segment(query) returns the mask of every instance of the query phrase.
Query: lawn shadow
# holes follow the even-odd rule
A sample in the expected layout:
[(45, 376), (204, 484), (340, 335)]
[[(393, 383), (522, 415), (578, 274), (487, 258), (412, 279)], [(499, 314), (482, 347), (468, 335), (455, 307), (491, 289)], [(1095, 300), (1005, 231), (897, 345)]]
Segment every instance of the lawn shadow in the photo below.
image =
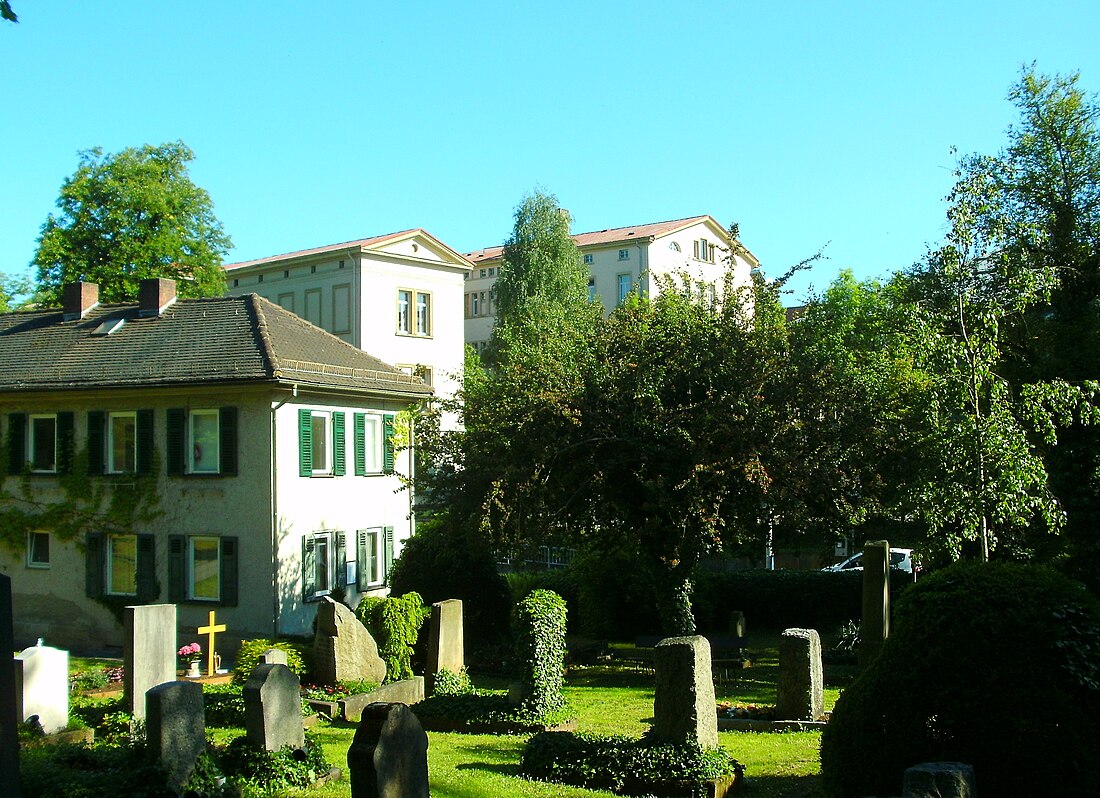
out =
[(743, 786), (738, 795), (747, 798), (824, 798), (825, 794), (820, 775), (762, 775), (753, 777), (746, 776)]

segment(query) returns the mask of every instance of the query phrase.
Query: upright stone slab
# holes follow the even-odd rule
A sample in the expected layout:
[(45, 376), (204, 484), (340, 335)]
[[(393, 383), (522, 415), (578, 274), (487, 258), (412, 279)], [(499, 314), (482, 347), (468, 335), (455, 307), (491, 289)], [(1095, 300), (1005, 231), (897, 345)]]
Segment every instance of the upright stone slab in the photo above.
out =
[(33, 646), (22, 651), (15, 659), (17, 718), (24, 721), (36, 715), (44, 731), (49, 734), (66, 729), (69, 719), (69, 656), (67, 651), (47, 646)]
[(776, 720), (794, 720), (817, 721), (824, 717), (822, 656), (820, 639), (817, 630), (790, 628), (782, 633), (779, 645), (779, 666), (777, 690)]
[(252, 745), (272, 751), (276, 751), (288, 745), (296, 749), (304, 748), (304, 729), (301, 711), (300, 682), (298, 678), (287, 666), (279, 664), (260, 664), (255, 667), (243, 688), (246, 735)]
[(138, 720), (145, 717), (145, 696), (147, 691), (153, 687), (176, 679), (177, 649), (176, 645), (177, 627), (176, 605), (172, 604), (129, 606), (124, 608), (124, 705)]
[(366, 707), (347, 755), (352, 798), (429, 798), (427, 756), (428, 738), (415, 714), (405, 704), (389, 703), (375, 703)]
[(933, 762), (916, 765), (907, 769), (904, 774), (903, 787), (903, 798), (973, 798), (977, 795), (973, 767), (967, 764), (954, 762)]
[(169, 786), (177, 792), (181, 791), (193, 772), (197, 759), (206, 749), (203, 693), (201, 685), (195, 682), (174, 681), (153, 687), (146, 694), (146, 728), (148, 745), (168, 774)]
[(730, 621), (730, 636), (743, 639), (747, 637), (747, 626), (745, 617), (743, 611), (732, 611)]
[(431, 613), (425, 681), (425, 688), (429, 695), (434, 691), (435, 674), (444, 669), (456, 674), (460, 672), (464, 666), (463, 605), (461, 600), (451, 599), (432, 604)]
[(865, 542), (863, 552), (863, 582), (862, 613), (860, 629), (860, 643), (857, 656), (860, 667), (867, 667), (877, 656), (883, 642), (889, 635), (890, 595), (889, 594), (889, 542), (885, 540)]
[(695, 742), (707, 748), (718, 746), (717, 713), (711, 669), (711, 652), (709, 642), (702, 635), (663, 639), (655, 648), (656, 687), (655, 693), (653, 734), (658, 738), (676, 743)]
[(0, 573), (0, 795), (20, 798), (19, 767), (19, 748), (17, 726), (15, 663), (9, 652), (14, 651), (13, 612), (10, 577)]
[(280, 649), (274, 648), (267, 650), (260, 656), (260, 664), (276, 664), (289, 665), (289, 660), (286, 652)]
[(366, 628), (347, 607), (326, 596), (319, 601), (317, 613), (317, 626), (314, 643), (313, 676), (317, 683), (331, 685), (340, 680), (363, 680), (381, 683), (386, 677), (386, 664), (379, 656), (376, 642)]

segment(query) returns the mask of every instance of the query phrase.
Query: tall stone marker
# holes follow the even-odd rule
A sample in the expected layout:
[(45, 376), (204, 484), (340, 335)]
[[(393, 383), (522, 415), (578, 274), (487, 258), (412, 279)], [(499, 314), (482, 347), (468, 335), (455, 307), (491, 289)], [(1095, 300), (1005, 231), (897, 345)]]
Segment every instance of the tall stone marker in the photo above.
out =
[(857, 657), (860, 667), (866, 667), (876, 658), (884, 640), (889, 636), (890, 596), (889, 591), (890, 577), (889, 542), (885, 540), (865, 542), (862, 556), (863, 575), (862, 615), (860, 629), (860, 643)]
[(44, 731), (49, 734), (66, 729), (69, 719), (69, 656), (67, 651), (47, 646), (31, 646), (15, 657), (17, 719), (24, 721), (36, 715)]
[(304, 729), (301, 711), (300, 680), (287, 666), (280, 664), (259, 664), (253, 670), (243, 688), (246, 736), (252, 745), (271, 751), (276, 751), (288, 745), (296, 749), (304, 748)]
[(319, 601), (317, 613), (317, 625), (314, 644), (313, 676), (317, 683), (331, 685), (341, 680), (363, 680), (382, 683), (386, 676), (386, 665), (378, 654), (377, 644), (369, 632), (350, 609), (326, 596)]
[(124, 609), (124, 706), (138, 719), (144, 719), (146, 710), (145, 695), (149, 689), (163, 683), (176, 680), (177, 649), (176, 645), (177, 627), (176, 605), (172, 604), (128, 606)]
[(289, 665), (289, 659), (286, 651), (276, 648), (272, 648), (264, 651), (260, 658), (260, 662), (264, 664), (276, 664)]
[(0, 795), (20, 798), (19, 768), (16, 697), (15, 663), (10, 654), (14, 649), (13, 612), (10, 577), (0, 573)]
[(695, 742), (704, 747), (711, 748), (718, 746), (717, 712), (711, 669), (711, 652), (709, 642), (703, 636), (688, 636), (663, 639), (655, 648), (656, 689), (655, 693), (653, 734), (658, 738), (677, 743)]
[(428, 738), (415, 714), (403, 703), (375, 703), (366, 707), (347, 755), (352, 798), (429, 798), (429, 787), (427, 758)]
[(790, 628), (782, 633), (779, 645), (779, 666), (777, 690), (776, 720), (820, 721), (824, 716), (822, 655), (820, 638), (817, 630)]
[(432, 604), (431, 611), (425, 682), (425, 690), (430, 695), (434, 690), (435, 674), (444, 669), (456, 674), (460, 672), (464, 666), (463, 609), (462, 600), (451, 599)]
[(169, 787), (180, 793), (193, 772), (197, 760), (206, 748), (203, 693), (201, 685), (195, 682), (173, 681), (153, 687), (146, 694), (146, 721), (147, 743), (168, 775)]

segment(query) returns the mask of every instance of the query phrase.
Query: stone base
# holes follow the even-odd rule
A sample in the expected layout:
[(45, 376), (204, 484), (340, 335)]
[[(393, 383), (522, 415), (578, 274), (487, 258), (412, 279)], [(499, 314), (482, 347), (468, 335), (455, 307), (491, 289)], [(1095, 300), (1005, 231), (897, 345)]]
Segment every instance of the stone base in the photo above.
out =
[(30, 746), (45, 745), (76, 744), (83, 744), (90, 745), (94, 742), (95, 730), (89, 727), (62, 731), (38, 737), (31, 741), (21, 744)]
[(537, 725), (512, 722), (484, 722), (470, 723), (457, 719), (452, 718), (428, 716), (420, 719), (424, 731), (473, 734), (526, 735), (544, 731), (555, 732), (572, 732), (577, 730), (577, 722), (575, 718), (556, 725)]
[(412, 705), (424, 700), (425, 696), (425, 679), (421, 675), (412, 679), (398, 681), (383, 685), (376, 690), (369, 693), (350, 696), (339, 701), (341, 715), (346, 721), (357, 723), (361, 720), (364, 708), (372, 703), (399, 703), (407, 705)]
[(718, 718), (718, 731), (782, 732), (793, 731), (820, 731), (827, 725), (825, 721), (804, 721), (778, 720), (774, 721), (743, 719)]

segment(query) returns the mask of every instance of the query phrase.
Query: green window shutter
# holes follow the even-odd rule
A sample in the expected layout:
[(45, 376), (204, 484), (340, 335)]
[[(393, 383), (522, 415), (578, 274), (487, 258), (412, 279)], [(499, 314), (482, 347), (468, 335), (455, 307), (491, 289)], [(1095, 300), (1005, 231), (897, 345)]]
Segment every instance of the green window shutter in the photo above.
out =
[(383, 416), (383, 472), (387, 474), (394, 474), (395, 466), (395, 453), (393, 440), (395, 427), (395, 416), (392, 414), (387, 414)]
[(106, 419), (104, 411), (88, 411), (88, 470), (90, 475), (103, 475), (105, 471), (105, 427)]
[(155, 536), (151, 534), (138, 534), (137, 539), (136, 574), (137, 590), (136, 600), (140, 603), (148, 603), (157, 599), (160, 592), (156, 577), (155, 556)]
[(300, 476), (309, 478), (312, 474), (312, 412), (307, 409), (299, 409), (299, 446)]
[(303, 539), (302, 572), (303, 591), (304, 599), (308, 602), (317, 591), (316, 578), (316, 551), (313, 535), (305, 535)]
[(59, 474), (68, 474), (72, 472), (74, 452), (74, 414), (70, 412), (60, 412), (57, 414), (58, 458), (57, 468)]
[(333, 582), (335, 587), (344, 587), (347, 583), (346, 576), (347, 572), (346, 543), (346, 534), (338, 531), (335, 535), (335, 570)]
[(144, 475), (152, 474), (153, 466), (153, 451), (154, 447), (153, 434), (153, 409), (136, 410), (136, 473)]
[(101, 598), (104, 594), (104, 566), (105, 546), (104, 535), (100, 533), (88, 533), (85, 542), (86, 595), (91, 598)]
[(332, 414), (333, 438), (333, 476), (342, 476), (346, 474), (345, 439), (345, 414), (342, 412), (335, 412)]
[(369, 575), (368, 571), (369, 563), (369, 559), (367, 549), (367, 530), (358, 530), (356, 533), (356, 550), (357, 580), (356, 587), (359, 592), (365, 592), (369, 581)]
[(365, 428), (365, 414), (361, 413), (354, 413), (353, 418), (354, 472), (355, 476), (366, 476)]
[(222, 407), (219, 411), (219, 467), (221, 475), (234, 476), (238, 475), (238, 409), (234, 407)]
[(237, 606), (238, 602), (238, 538), (234, 536), (221, 537), (220, 558), (220, 583), (221, 605), (226, 606)]
[(384, 527), (384, 542), (383, 579), (388, 582), (392, 564), (394, 559), (394, 529), (392, 526)]
[(27, 462), (26, 453), (27, 421), (26, 413), (8, 413), (8, 473), (14, 476), (23, 472)]
[(185, 444), (186, 436), (186, 411), (181, 408), (169, 408), (166, 412), (166, 466), (167, 474), (171, 476), (178, 476), (185, 474), (186, 454)]
[(184, 602), (187, 597), (187, 560), (186, 539), (185, 535), (168, 535), (168, 600), (173, 603)]

